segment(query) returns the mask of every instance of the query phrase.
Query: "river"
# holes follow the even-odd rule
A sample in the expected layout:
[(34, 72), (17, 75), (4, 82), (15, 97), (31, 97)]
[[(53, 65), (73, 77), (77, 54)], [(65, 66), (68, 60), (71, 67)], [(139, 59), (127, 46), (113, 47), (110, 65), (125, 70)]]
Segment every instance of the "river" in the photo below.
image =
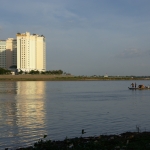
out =
[[(0, 82), (0, 149), (9, 148), (15, 148), (32, 145), (35, 142), (47, 135), (47, 139), (56, 140), (62, 140), (66, 138), (81, 137), (81, 130), (84, 129), (86, 133), (82, 136), (97, 136), (103, 134), (118, 134), (129, 131), (136, 131), (136, 126), (138, 126), (141, 131), (150, 131), (150, 123), (149, 119), (150, 113), (150, 90), (129, 90), (128, 87), (133, 81), (25, 81), (9, 82)], [(149, 85), (150, 81), (144, 81), (136, 81), (137, 85), (140, 84)]]

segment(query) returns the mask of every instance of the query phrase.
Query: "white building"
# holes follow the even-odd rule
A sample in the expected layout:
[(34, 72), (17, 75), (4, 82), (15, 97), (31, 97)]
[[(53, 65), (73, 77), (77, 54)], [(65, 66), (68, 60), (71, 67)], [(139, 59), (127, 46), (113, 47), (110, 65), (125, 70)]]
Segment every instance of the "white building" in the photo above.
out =
[(32, 35), (28, 32), (24, 33), (17, 33), (17, 67), (18, 70), (27, 71), (27, 72), (32, 70), (45, 71), (46, 71), (46, 46), (45, 37), (42, 35), (32, 34)]
[(109, 76), (106, 74), (103, 76), (106, 78)]

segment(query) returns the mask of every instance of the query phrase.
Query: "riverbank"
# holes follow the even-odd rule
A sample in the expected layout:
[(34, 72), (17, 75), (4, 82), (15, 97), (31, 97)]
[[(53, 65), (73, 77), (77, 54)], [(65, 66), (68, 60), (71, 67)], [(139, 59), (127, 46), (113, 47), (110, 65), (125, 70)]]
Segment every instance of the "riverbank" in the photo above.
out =
[(150, 150), (150, 132), (127, 132), (119, 135), (102, 135), (95, 137), (84, 137), (69, 139), (66, 138), (64, 141), (54, 141), (43, 139), (40, 140), (32, 146), (24, 148), (19, 148), (15, 150), (71, 150), (69, 149), (74, 150)]
[(93, 77), (81, 76), (65, 75), (40, 75), (42, 74), (38, 75), (34, 75), (28, 74), (26, 75), (0, 75), (0, 81), (99, 81), (103, 80), (101, 81), (110, 80), (150, 80), (150, 78), (144, 77), (97, 77), (97, 76), (95, 77), (91, 76)]

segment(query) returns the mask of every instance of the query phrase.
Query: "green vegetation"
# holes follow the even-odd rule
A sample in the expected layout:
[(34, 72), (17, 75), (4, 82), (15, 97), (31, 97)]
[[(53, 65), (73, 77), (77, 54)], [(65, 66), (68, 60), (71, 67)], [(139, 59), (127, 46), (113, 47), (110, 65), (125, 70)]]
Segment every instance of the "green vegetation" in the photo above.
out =
[(54, 74), (59, 75), (63, 74), (63, 71), (61, 70), (54, 70), (52, 71), (46, 71), (41, 73), (44, 74), (49, 74), (53, 75)]
[[(61, 141), (56, 141), (46, 140), (42, 139), (35, 143), (34, 146), (32, 146), (25, 148), (19, 148), (16, 150), (150, 150), (150, 133), (148, 132), (140, 132), (142, 133), (136, 132), (128, 132), (118, 135), (102, 135), (95, 137), (83, 137), (70, 139), (66, 138), (65, 140)], [(44, 138), (46, 138), (46, 135), (44, 135)]]
[(34, 71), (36, 70), (32, 70), (27, 74), (40, 74), (40, 72), (38, 70)]
[(19, 73), (18, 71), (19, 74), (23, 74), (23, 71), (21, 69)]
[(11, 74), (11, 71), (9, 70), (3, 69), (5, 68), (0, 68), (0, 75), (1, 75), (5, 74), (3, 75), (10, 74)]
[[(29, 72), (25, 72), (21, 70), (19, 71), (17, 76), (8, 76), (11, 72), (2, 68), (0, 68), (0, 75), (3, 75), (3, 76), (0, 76), (0, 80), (2, 81), (3, 80), (7, 81), (6, 80), (23, 81), (101, 81), (124, 80), (150, 80), (150, 76), (106, 76), (108, 77), (94, 75), (92, 76), (83, 76), (85, 75), (80, 76), (76, 76), (72, 75), (69, 73), (64, 72), (61, 70), (55, 70), (43, 71), (41, 72), (37, 70), (32, 70)], [(28, 76), (30, 75), (35, 75), (33, 76)], [(5, 75), (8, 75), (6, 76), (8, 77), (4, 76)]]
[(63, 71), (61, 70), (55, 70), (49, 71), (51, 70), (47, 71), (43, 71), (41, 72), (37, 70), (32, 70), (29, 72), (25, 72), (21, 70), (20, 69), (19, 74), (41, 74), (54, 75), (62, 75), (63, 73)]

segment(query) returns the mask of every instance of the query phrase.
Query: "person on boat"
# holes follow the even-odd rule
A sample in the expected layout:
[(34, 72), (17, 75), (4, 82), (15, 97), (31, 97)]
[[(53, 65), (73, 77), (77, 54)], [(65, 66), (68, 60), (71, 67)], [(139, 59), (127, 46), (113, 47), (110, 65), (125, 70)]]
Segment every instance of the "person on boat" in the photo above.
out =
[(135, 89), (136, 87), (136, 81), (135, 83)]
[(142, 89), (146, 87), (143, 85), (140, 85), (137, 87)]
[(134, 88), (134, 83), (131, 84), (132, 88)]

